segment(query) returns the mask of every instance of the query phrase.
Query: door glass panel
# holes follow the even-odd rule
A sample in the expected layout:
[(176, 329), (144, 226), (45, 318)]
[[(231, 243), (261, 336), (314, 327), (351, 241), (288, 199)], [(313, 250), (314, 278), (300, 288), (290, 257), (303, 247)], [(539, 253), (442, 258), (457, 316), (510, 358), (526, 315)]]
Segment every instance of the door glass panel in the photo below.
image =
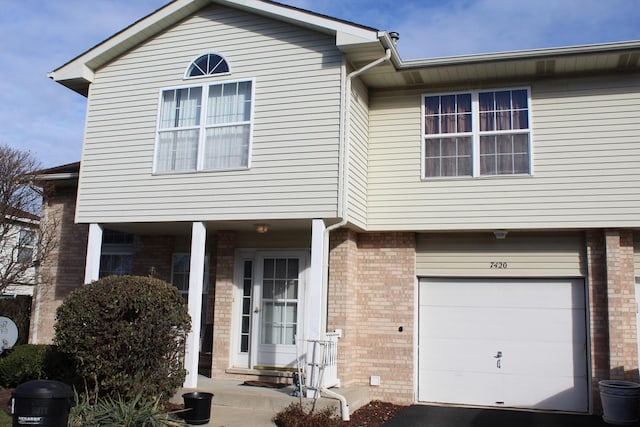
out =
[(294, 345), (294, 339), (297, 330), (298, 286), (299, 263), (297, 258), (278, 258), (274, 259), (265, 259), (262, 293), (262, 326), (261, 343), (276, 345)]
[(240, 353), (248, 353), (249, 349), (249, 339), (251, 331), (251, 294), (253, 286), (253, 261), (245, 260), (243, 268), (243, 284), (242, 317), (242, 321), (240, 341)]

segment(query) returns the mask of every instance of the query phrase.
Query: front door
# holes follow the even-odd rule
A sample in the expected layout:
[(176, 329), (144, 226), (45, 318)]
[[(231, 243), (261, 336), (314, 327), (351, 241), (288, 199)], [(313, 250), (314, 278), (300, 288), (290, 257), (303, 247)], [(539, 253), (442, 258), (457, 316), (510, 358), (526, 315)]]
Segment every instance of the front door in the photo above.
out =
[(254, 289), (252, 345), (254, 350), (253, 367), (262, 369), (279, 368), (294, 368), (296, 360), (296, 351), (295, 336), (303, 334), (304, 269), (306, 262), (305, 255), (298, 253), (280, 253), (274, 252), (261, 254), (256, 257), (256, 277)]

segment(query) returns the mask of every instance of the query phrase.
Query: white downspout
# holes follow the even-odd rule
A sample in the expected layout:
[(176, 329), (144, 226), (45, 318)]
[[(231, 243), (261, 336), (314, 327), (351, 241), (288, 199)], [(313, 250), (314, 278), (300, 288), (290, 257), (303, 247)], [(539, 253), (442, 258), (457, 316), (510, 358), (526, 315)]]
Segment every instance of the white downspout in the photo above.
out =
[[(342, 140), (342, 152), (343, 160), (341, 169), (342, 173), (342, 205), (341, 209), (342, 217), (341, 221), (328, 227), (324, 230), (323, 243), (323, 258), (324, 262), (323, 271), (323, 288), (326, 292), (328, 288), (329, 248), (329, 240), (330, 232), (347, 224), (348, 220), (349, 169), (350, 163), (351, 94), (352, 80), (361, 74), (391, 59), (391, 49), (386, 49), (384, 56), (358, 69), (353, 71), (346, 76), (345, 101), (344, 122)], [(341, 403), (341, 413), (343, 421), (350, 421), (349, 407), (345, 397), (328, 389), (323, 387), (320, 391), (331, 397), (338, 399)]]
[(342, 214), (342, 219), (341, 221), (326, 228), (325, 232), (327, 237), (332, 230), (342, 227), (348, 223), (348, 211), (349, 177), (350, 155), (351, 95), (352, 82), (354, 78), (367, 71), (387, 61), (391, 58), (391, 49), (386, 49), (384, 56), (368, 64), (357, 70), (353, 71), (346, 76), (345, 99), (345, 106), (343, 134), (342, 138), (343, 142), (342, 154), (343, 156), (342, 168), (341, 166), (343, 180)]

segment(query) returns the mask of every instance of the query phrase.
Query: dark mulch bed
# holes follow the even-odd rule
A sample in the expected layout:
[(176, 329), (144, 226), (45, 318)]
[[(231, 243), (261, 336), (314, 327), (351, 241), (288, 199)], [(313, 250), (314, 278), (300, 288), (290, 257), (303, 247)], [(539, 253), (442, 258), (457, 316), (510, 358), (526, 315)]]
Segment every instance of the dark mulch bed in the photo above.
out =
[(350, 421), (344, 421), (341, 423), (341, 427), (380, 427), (396, 415), (400, 411), (406, 408), (406, 406), (396, 405), (391, 403), (378, 401), (373, 401), (355, 411), (350, 417)]

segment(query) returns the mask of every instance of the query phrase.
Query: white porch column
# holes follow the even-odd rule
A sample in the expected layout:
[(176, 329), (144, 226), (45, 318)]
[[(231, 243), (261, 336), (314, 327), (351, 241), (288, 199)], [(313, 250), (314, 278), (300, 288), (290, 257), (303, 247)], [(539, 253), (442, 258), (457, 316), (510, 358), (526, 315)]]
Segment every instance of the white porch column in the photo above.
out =
[(308, 336), (305, 338), (311, 340), (324, 339), (324, 322), (326, 301), (326, 296), (323, 287), (323, 280), (325, 260), (324, 261), (325, 254), (324, 247), (325, 243), (324, 238), (326, 226), (322, 219), (314, 219), (312, 223), (311, 258), (307, 290), (307, 301), (313, 302), (306, 307), (307, 314), (306, 319)]
[(87, 284), (99, 279), (99, 274), (101, 253), (103, 230), (102, 225), (93, 223), (89, 225), (89, 227), (85, 271), (85, 276), (84, 283)]
[(184, 388), (193, 388), (197, 387), (198, 368), (199, 360), (199, 347), (200, 335), (202, 296), (204, 276), (205, 249), (206, 239), (206, 227), (204, 223), (200, 222), (194, 222), (192, 226), (192, 231), (190, 261), (189, 291), (188, 298), (188, 311), (191, 318), (192, 328), (187, 338), (185, 360), (185, 366), (187, 373), (184, 384)]

